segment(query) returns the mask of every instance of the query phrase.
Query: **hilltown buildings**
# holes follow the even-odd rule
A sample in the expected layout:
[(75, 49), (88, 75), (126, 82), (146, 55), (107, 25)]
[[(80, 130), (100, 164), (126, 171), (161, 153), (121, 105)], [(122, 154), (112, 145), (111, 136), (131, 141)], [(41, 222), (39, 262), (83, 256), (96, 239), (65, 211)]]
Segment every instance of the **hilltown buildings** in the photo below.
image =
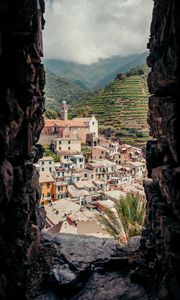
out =
[(94, 170), (96, 173), (96, 179), (99, 180), (107, 180), (111, 178), (116, 170), (117, 166), (115, 165), (117, 164), (108, 160), (95, 160), (89, 163), (88, 162), (87, 168), (91, 169), (89, 170)]
[[(37, 165), (40, 172), (41, 200), (41, 205), (44, 205), (47, 214), (46, 223), (46, 230), (54, 233), (63, 232), (89, 234), (104, 237), (105, 233), (103, 229), (98, 223), (95, 216), (101, 211), (104, 204), (111, 204), (130, 193), (133, 195), (139, 195), (140, 199), (145, 199), (142, 183), (143, 179), (146, 175), (145, 161), (140, 149), (129, 145), (121, 145), (117, 142), (113, 142), (102, 137), (98, 137), (98, 123), (95, 117), (87, 118), (76, 118), (72, 120), (68, 120), (68, 107), (64, 101), (61, 108), (61, 120), (45, 120), (44, 136), (50, 137), (51, 149), (58, 157), (59, 162), (54, 162), (53, 157), (44, 157), (40, 159)], [(86, 147), (89, 152), (88, 156), (83, 155), (81, 145), (86, 142)]]
[[(125, 197), (127, 194), (138, 195), (144, 202), (145, 196), (142, 185), (142, 181), (146, 174), (145, 162), (140, 153), (135, 161), (128, 156), (128, 160), (124, 160), (124, 148), (128, 149), (132, 153), (138, 149), (124, 145), (118, 147), (113, 155), (110, 155), (110, 149), (100, 146), (101, 151), (104, 148), (107, 155), (105, 159), (91, 159), (87, 161), (82, 153), (76, 154), (72, 154), (65, 151), (61, 153), (59, 162), (54, 162), (53, 157), (44, 157), (36, 164), (40, 172), (41, 200), (41, 205), (44, 205), (47, 214), (46, 223), (46, 230), (51, 233), (68, 232), (68, 233), (93, 235), (101, 237), (109, 237), (102, 227), (98, 223), (96, 219), (97, 214), (101, 212), (103, 205), (112, 204), (121, 197)], [(68, 144), (66, 139), (61, 139), (62, 143)], [(60, 211), (63, 207), (64, 214)], [(72, 211), (76, 206), (77, 210)], [(68, 147), (63, 145), (63, 147)]]
[[(88, 182), (88, 185), (92, 185), (96, 191), (116, 190), (122, 185), (133, 184), (141, 182), (146, 175), (146, 169), (145, 162), (141, 157), (140, 153), (138, 161), (131, 160), (125, 161), (121, 153), (121, 149), (120, 147), (115, 155), (114, 161), (110, 156), (105, 159), (96, 159), (85, 162), (85, 158), (83, 154), (70, 154), (65, 151), (60, 155), (60, 161), (55, 163), (52, 157), (45, 157), (39, 160), (38, 167), (40, 174), (40, 184), (42, 189), (41, 194), (41, 203), (45, 204), (45, 203), (72, 196), (68, 187), (72, 184), (77, 189), (83, 190), (79, 187)], [(62, 143), (67, 143), (67, 139), (61, 139)], [(129, 147), (124, 145), (123, 149)], [(131, 147), (131, 152), (133, 151), (133, 147)]]

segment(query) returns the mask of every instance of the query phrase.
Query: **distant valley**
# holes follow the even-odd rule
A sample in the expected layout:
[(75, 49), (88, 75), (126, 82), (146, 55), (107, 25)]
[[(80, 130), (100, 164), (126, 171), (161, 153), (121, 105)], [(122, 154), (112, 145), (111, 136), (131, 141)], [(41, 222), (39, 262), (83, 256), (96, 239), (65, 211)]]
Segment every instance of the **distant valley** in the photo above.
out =
[(45, 59), (44, 62), (46, 69), (50, 71), (58, 76), (62, 77), (80, 87), (81, 90), (88, 91), (98, 90), (98, 89), (103, 88), (108, 84), (113, 81), (118, 73), (123, 73), (128, 71), (132, 68), (140, 64), (144, 64), (147, 56), (147, 52), (143, 52), (142, 54), (137, 54), (125, 56), (116, 56), (106, 59), (102, 59), (97, 63), (90, 65), (83, 65), (72, 62), (69, 62), (58, 59)]

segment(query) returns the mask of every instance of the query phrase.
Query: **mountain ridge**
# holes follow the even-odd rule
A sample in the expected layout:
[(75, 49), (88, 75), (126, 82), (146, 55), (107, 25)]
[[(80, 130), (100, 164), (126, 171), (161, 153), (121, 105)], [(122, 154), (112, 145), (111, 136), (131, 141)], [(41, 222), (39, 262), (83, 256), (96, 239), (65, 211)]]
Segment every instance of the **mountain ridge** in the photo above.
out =
[(66, 61), (58, 59), (45, 59), (44, 61), (45, 67), (58, 76), (65, 78), (78, 85), (82, 88), (88, 90), (86, 91), (92, 90), (92, 91), (97, 89), (102, 88), (107, 84), (114, 80), (117, 73), (122, 72), (127, 72), (129, 69), (145, 62), (147, 55), (147, 51), (139, 54), (134, 54), (126, 56), (114, 56), (110, 58), (106, 59), (102, 59), (97, 63), (90, 65), (84, 65)]

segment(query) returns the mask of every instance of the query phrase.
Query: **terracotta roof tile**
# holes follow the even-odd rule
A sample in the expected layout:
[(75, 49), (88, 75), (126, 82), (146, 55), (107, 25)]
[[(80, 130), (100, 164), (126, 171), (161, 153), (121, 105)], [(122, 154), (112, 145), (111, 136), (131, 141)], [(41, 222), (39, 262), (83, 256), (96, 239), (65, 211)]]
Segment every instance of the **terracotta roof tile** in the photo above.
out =
[[(87, 124), (90, 120), (90, 118), (77, 118), (75, 119), (69, 120), (63, 121), (65, 120), (49, 119), (45, 119), (45, 127), (51, 127), (55, 125), (61, 127), (86, 127), (89, 125)], [(89, 119), (89, 121), (86, 120)]]

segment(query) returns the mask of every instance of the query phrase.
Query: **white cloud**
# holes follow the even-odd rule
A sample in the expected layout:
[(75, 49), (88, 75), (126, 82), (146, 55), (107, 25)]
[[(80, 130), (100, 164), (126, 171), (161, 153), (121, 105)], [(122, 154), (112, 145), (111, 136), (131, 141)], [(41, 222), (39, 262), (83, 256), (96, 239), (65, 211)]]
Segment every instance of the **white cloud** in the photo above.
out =
[(146, 46), (150, 30), (150, 23), (152, 12), (153, 0), (48, 0), (46, 4), (46, 25), (44, 33), (44, 50), (46, 58), (59, 58), (84, 64), (90, 64), (98, 62), (99, 59), (106, 58), (116, 55), (124, 55), (142, 52), (146, 50)]

